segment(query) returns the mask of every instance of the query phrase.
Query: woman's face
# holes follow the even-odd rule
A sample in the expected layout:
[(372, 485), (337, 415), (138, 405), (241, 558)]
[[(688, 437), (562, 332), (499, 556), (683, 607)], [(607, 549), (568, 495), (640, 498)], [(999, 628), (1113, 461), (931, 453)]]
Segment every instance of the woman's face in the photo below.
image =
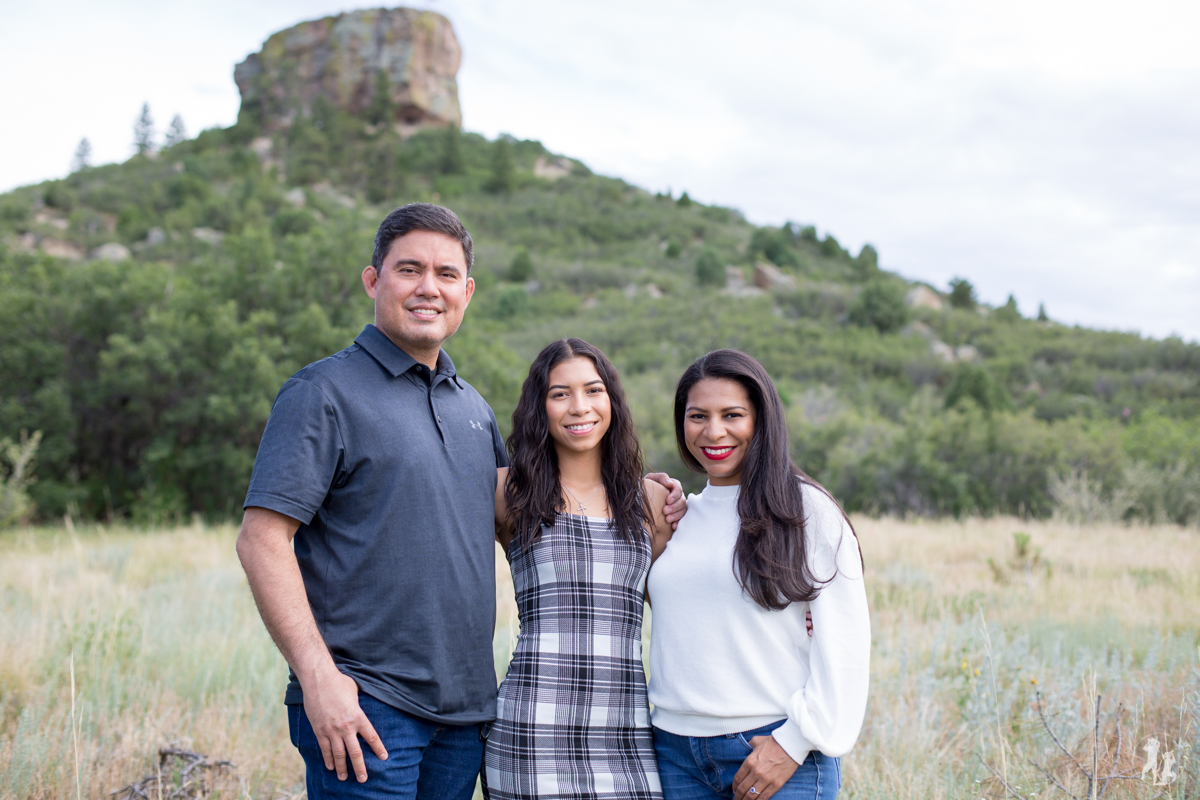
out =
[(598, 447), (611, 423), (610, 398), (605, 385), (590, 359), (580, 357), (561, 362), (550, 370), (546, 400), (546, 409), (550, 436), (560, 452), (583, 453)]
[(689, 451), (704, 468), (712, 485), (723, 486), (739, 484), (746, 455), (754, 434), (756, 416), (753, 404), (743, 386), (736, 381), (727, 379), (703, 379), (689, 390), (684, 416), (684, 437)]

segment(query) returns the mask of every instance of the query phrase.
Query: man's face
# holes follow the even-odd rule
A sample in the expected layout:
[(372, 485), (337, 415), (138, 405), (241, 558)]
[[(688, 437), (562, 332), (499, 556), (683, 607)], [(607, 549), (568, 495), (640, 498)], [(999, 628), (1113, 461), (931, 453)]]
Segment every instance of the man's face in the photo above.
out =
[(468, 276), (464, 251), (460, 242), (444, 234), (427, 231), (413, 231), (393, 241), (380, 269), (368, 265), (362, 276), (366, 292), (375, 302), (375, 325), (399, 347), (419, 361), (431, 367), (435, 366), (439, 348), (459, 327), (474, 290), (474, 280)]

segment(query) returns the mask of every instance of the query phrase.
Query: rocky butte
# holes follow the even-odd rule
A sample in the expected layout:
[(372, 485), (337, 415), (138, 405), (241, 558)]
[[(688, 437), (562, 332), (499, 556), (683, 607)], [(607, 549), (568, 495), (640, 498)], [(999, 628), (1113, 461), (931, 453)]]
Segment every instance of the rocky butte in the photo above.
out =
[(374, 106), (377, 92), (387, 91), (393, 124), (404, 134), (426, 126), (462, 125), (456, 80), (462, 54), (450, 21), (436, 13), (405, 8), (362, 10), (299, 24), (269, 36), (259, 53), (252, 54), (234, 68), (234, 77), (242, 97), (241, 113), (260, 123), (265, 133), (287, 128), (297, 114), (310, 115), (321, 97), (343, 111), (362, 117)]

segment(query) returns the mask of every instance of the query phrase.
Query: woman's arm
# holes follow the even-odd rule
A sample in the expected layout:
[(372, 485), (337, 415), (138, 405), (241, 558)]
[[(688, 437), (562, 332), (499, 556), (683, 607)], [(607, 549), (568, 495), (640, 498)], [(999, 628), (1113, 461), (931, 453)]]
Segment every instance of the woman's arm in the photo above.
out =
[(647, 508), (650, 515), (649, 533), (651, 537), (652, 553), (652, 564), (664, 551), (673, 533), (673, 525), (668, 521), (665, 513), (669, 492), (667, 488), (655, 480), (648, 477), (644, 479), (644, 490)]
[(503, 467), (497, 469), (497, 480), (495, 496), (495, 533), (496, 539), (507, 552), (509, 546), (513, 538), (513, 534), (508, 523), (507, 512), (508, 512), (505, 492), (509, 468)]
[(849, 752), (858, 737), (864, 717), (868, 692), (871, 637), (869, 614), (858, 541), (834, 502), (818, 491), (806, 491), (805, 504), (809, 513), (807, 531), (814, 574), (819, 578), (830, 575), (836, 566), (836, 575), (810, 604), (812, 623), (809, 656), (809, 676), (806, 684), (795, 693), (788, 704), (788, 721), (772, 734), (787, 753), (800, 762), (813, 749), (835, 758)]
[(834, 502), (818, 491), (806, 492), (804, 497), (807, 514), (806, 529), (813, 572), (819, 579), (837, 573), (809, 605), (811, 620), (808, 681), (787, 702), (787, 721), (770, 735), (750, 740), (755, 751), (744, 762), (733, 782), (735, 800), (767, 800), (791, 775), (813, 750), (836, 758), (850, 751), (860, 732), (865, 712), (869, 681), (870, 621), (857, 539)]

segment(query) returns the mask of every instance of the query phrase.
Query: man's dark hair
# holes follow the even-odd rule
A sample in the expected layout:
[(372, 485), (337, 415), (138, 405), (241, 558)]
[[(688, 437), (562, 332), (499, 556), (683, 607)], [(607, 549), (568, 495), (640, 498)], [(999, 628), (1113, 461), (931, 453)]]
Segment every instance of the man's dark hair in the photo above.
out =
[(427, 203), (413, 203), (394, 209), (381, 223), (376, 234), (371, 264), (378, 270), (382, 267), (383, 261), (395, 240), (413, 231), (427, 231), (443, 234), (459, 241), (462, 246), (469, 276), (473, 263), (473, 240), (454, 211), (444, 207)]

